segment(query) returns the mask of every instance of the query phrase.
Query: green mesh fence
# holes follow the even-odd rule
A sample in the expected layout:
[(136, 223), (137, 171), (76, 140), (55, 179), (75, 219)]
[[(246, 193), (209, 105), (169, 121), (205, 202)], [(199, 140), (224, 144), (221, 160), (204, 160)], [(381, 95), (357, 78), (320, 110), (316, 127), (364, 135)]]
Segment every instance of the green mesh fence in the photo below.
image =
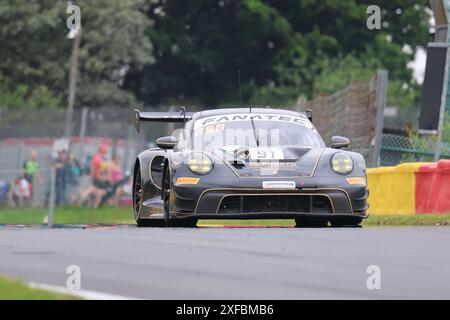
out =
[[(383, 134), (382, 139), (380, 162), (380, 166), (393, 166), (405, 162), (432, 162), (434, 159), (436, 140), (436, 136), (426, 136), (412, 135), (409, 137), (393, 134)], [(441, 159), (450, 159), (450, 143), (443, 143), (441, 151)]]

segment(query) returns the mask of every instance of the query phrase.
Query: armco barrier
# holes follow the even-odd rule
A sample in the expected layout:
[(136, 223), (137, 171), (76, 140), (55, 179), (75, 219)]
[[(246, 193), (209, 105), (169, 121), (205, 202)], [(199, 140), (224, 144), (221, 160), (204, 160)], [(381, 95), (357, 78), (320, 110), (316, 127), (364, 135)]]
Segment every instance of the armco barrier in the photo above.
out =
[(421, 165), (416, 175), (416, 192), (415, 201), (417, 214), (432, 213), (450, 213), (450, 160), (441, 160), (436, 163)]
[(369, 214), (412, 215), (416, 214), (416, 206), (415, 202), (416, 194), (416, 177), (415, 173), (419, 170), (419, 167), (428, 163), (407, 163), (392, 167), (384, 167), (369, 169), (367, 170), (369, 195)]

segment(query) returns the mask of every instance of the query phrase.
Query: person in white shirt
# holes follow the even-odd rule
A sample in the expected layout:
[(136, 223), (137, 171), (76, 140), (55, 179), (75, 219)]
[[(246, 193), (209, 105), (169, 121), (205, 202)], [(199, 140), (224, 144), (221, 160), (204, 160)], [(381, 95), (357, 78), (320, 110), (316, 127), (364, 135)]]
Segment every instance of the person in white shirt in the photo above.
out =
[(14, 181), (11, 187), (10, 193), (9, 196), (9, 200), (10, 206), (18, 206), (20, 207), (24, 205), (24, 204), (29, 205), (30, 203), (30, 196), (31, 192), (30, 187), (30, 183), (22, 176), (18, 176)]

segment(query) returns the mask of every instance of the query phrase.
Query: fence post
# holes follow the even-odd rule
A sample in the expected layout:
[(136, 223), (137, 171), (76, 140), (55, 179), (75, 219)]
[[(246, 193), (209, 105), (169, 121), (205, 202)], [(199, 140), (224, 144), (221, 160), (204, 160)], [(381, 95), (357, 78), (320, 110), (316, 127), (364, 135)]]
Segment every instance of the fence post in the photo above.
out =
[(372, 167), (378, 167), (380, 160), (380, 154), (382, 134), (384, 123), (384, 111), (386, 104), (387, 89), (388, 79), (388, 70), (378, 70), (377, 73), (376, 96), (376, 111), (375, 134), (374, 147), (372, 151), (372, 157), (371, 161), (372, 163)]
[(19, 144), (18, 157), (18, 170), (21, 170), (24, 160), (24, 151), (25, 147), (23, 143), (21, 143)]
[(48, 223), (48, 227), (51, 228), (53, 227), (54, 221), (55, 198), (55, 192), (56, 174), (56, 170), (55, 168), (51, 168), (50, 177), (50, 191), (49, 202)]
[(84, 161), (84, 140), (86, 132), (87, 122), (87, 117), (89, 110), (88, 108), (84, 107), (82, 110), (81, 121), (79, 137), (78, 159), (83, 165)]

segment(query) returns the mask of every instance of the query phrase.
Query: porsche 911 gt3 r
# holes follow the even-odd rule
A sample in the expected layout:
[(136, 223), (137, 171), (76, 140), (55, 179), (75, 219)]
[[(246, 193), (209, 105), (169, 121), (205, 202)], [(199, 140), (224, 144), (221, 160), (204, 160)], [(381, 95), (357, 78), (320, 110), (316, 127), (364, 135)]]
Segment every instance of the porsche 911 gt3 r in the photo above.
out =
[(328, 149), (311, 121), (311, 114), (270, 108), (227, 108), (191, 113), (181, 112), (141, 112), (135, 109), (135, 125), (138, 132), (142, 121), (169, 122), (179, 122), (185, 125), (176, 135), (162, 137), (157, 140), (157, 147), (143, 151), (137, 157), (134, 169), (133, 194), (134, 213), (138, 226), (175, 226), (184, 227), (195, 226), (198, 219), (295, 219), (297, 227), (309, 227), (357, 225), (367, 216), (367, 201), (366, 168), (364, 159), (361, 154), (341, 149), (349, 146), (349, 140), (339, 136), (332, 137), (332, 145)]

